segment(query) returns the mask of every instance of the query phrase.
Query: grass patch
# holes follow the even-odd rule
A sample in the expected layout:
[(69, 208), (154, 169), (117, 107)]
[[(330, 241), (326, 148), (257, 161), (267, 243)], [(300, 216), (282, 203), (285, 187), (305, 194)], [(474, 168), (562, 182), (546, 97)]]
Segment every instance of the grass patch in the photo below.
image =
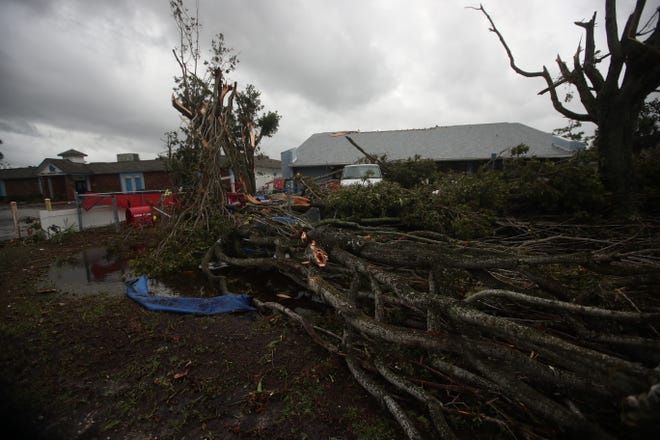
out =
[(315, 412), (316, 406), (315, 402), (323, 395), (323, 389), (317, 381), (307, 377), (303, 377), (300, 381), (295, 384), (293, 388), (284, 399), (285, 404), (284, 415), (288, 417), (306, 417), (313, 416)]
[(364, 418), (357, 407), (349, 407), (346, 412), (346, 417), (349, 425), (356, 439), (361, 440), (379, 440), (398, 439), (398, 434), (389, 419), (375, 418)]

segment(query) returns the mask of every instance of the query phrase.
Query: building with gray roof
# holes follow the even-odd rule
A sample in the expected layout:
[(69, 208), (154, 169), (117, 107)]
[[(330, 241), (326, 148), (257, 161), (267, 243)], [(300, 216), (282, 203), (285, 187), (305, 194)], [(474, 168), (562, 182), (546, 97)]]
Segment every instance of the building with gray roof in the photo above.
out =
[(568, 140), (519, 123), (489, 123), (451, 126), (439, 126), (423, 129), (364, 132), (330, 132), (313, 134), (297, 148), (283, 153), (283, 166), (290, 169), (282, 171), (289, 176), (298, 172), (304, 175), (319, 176), (363, 159), (364, 155), (347, 140), (347, 135), (370, 155), (379, 156), (386, 155), (388, 160), (403, 160), (417, 156), (436, 161), (441, 169), (453, 169), (471, 172), (477, 169), (479, 165), (494, 159), (510, 157), (510, 150), (521, 144), (527, 145), (529, 149), (525, 156), (556, 160), (570, 157), (578, 150), (586, 147), (584, 143)]

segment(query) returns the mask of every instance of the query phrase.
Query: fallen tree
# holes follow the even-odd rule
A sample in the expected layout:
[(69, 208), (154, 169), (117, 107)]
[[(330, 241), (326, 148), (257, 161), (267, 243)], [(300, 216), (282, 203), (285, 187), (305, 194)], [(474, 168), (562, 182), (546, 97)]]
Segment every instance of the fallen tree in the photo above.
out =
[[(212, 258), (237, 266), (276, 269), (319, 297), (333, 312), (306, 319), (279, 303), (256, 302), (259, 307), (275, 310), (297, 320), (319, 345), (343, 357), (357, 381), (390, 411), (409, 438), (454, 438), (471, 433), (502, 433), (511, 437), (552, 438), (569, 435), (593, 438), (631, 437), (658, 429), (660, 341), (660, 304), (657, 293), (660, 282), (660, 223), (642, 223), (629, 227), (531, 224), (508, 220), (500, 222), (500, 235), (477, 241), (458, 241), (430, 231), (408, 231), (329, 220), (313, 225), (302, 217), (259, 206), (244, 208), (239, 227), (219, 240), (208, 251), (202, 264), (207, 274), (223, 288), (222, 277), (207, 268)], [(241, 250), (246, 246), (261, 249), (266, 256), (251, 258)]]

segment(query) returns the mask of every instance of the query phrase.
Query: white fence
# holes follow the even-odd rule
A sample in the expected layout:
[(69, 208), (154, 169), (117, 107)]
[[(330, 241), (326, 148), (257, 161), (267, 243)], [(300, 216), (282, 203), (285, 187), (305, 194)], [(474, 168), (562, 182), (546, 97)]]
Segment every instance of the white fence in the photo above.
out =
[[(76, 230), (80, 230), (80, 225), (79, 220), (82, 220), (83, 228), (87, 228), (105, 226), (115, 224), (115, 220), (114, 211), (112, 206), (95, 206), (88, 211), (80, 210), (76, 208), (50, 211), (46, 210), (39, 211), (41, 226), (44, 231), (51, 232), (58, 229), (62, 231), (70, 229)], [(118, 209), (117, 212), (119, 222), (125, 221), (125, 209)]]
[[(10, 206), (0, 206), (0, 240), (9, 240), (28, 236), (36, 232), (33, 228), (37, 226), (34, 220), (39, 217), (41, 228), (50, 236), (57, 232), (70, 230), (77, 231), (84, 229), (111, 225), (115, 224), (115, 230), (119, 232), (121, 223), (126, 221), (126, 206), (131, 206), (131, 201), (136, 207), (149, 205), (161, 215), (170, 217), (163, 209), (163, 197), (171, 197), (171, 192), (160, 190), (147, 190), (128, 193), (109, 193), (77, 194), (76, 207), (60, 209), (53, 209), (53, 205), (49, 199), (44, 199), (45, 210), (35, 205), (24, 205), (19, 208), (15, 202), (11, 202)], [(171, 198), (168, 203), (173, 203)], [(96, 201), (92, 199), (101, 199)]]

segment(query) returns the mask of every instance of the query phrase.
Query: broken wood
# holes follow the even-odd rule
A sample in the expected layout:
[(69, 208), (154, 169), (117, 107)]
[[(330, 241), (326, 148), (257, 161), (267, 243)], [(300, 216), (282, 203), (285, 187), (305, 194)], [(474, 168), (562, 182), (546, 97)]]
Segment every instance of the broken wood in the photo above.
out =
[[(277, 270), (322, 299), (337, 318), (317, 319), (313, 325), (282, 304), (257, 302), (258, 307), (272, 309), (293, 319), (321, 346), (344, 357), (356, 380), (388, 409), (409, 438), (454, 438), (461, 435), (461, 419), (482, 421), (490, 432), (500, 432), (508, 436), (539, 438), (582, 435), (591, 438), (611, 438), (638, 428), (619, 425), (618, 402), (644, 392), (660, 381), (658, 365), (660, 302), (655, 293), (660, 287), (659, 277), (649, 276), (660, 269), (660, 224), (635, 225), (635, 235), (625, 228), (584, 228), (551, 224), (522, 228), (535, 233), (459, 242), (429, 231), (403, 232), (391, 228), (361, 226), (348, 222), (321, 222), (315, 226), (298, 216), (295, 222), (278, 223), (254, 205), (243, 212), (241, 231), (214, 244), (213, 256), (228, 264)], [(269, 248), (270, 257), (252, 258), (235, 254), (233, 240)], [(645, 276), (645, 284), (636, 283), (622, 272)], [(432, 422), (427, 425), (417, 423), (420, 410)], [(344, 337), (338, 342), (337, 317)], [(626, 421), (636, 418), (627, 412)]]

